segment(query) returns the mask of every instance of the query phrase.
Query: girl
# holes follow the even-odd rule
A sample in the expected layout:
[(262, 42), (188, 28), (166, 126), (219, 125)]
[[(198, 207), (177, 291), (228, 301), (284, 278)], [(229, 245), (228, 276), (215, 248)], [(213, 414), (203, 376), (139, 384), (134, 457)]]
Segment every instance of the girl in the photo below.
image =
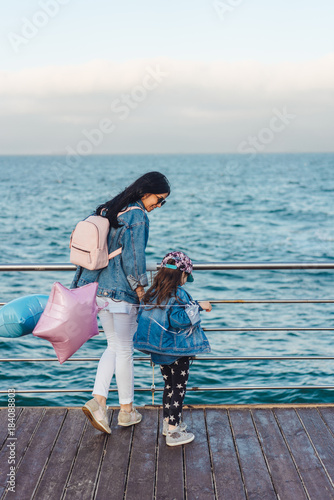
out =
[[(162, 206), (170, 193), (170, 186), (166, 177), (158, 172), (149, 172), (139, 178), (114, 198), (96, 209), (96, 213), (106, 216), (111, 224), (108, 239), (108, 247), (110, 253), (122, 247), (122, 253), (111, 259), (107, 267), (99, 270), (89, 270), (78, 267), (71, 288), (79, 287), (92, 282), (98, 282), (97, 305), (103, 307), (107, 305), (98, 315), (107, 338), (108, 345), (100, 360), (97, 371), (93, 393), (93, 398), (84, 405), (83, 410), (95, 428), (103, 432), (110, 434), (106, 410), (106, 403), (112, 377), (115, 372), (119, 397), (120, 409), (118, 417), (118, 425), (127, 426), (139, 423), (142, 417), (133, 406), (134, 392), (133, 353), (133, 336), (136, 329), (137, 305), (144, 294), (144, 287), (148, 284), (146, 270), (145, 250), (149, 233), (149, 221), (146, 213)], [(119, 213), (131, 208), (127, 212)]]
[(212, 308), (210, 302), (195, 302), (182, 286), (186, 281), (193, 282), (192, 274), (193, 264), (189, 257), (180, 251), (174, 251), (166, 255), (162, 261), (160, 269), (154, 279), (153, 284), (144, 295), (138, 316), (138, 327), (134, 337), (134, 347), (139, 350), (151, 354), (152, 363), (159, 364), (165, 385), (163, 395), (163, 433), (166, 437), (166, 444), (171, 447), (191, 442), (194, 438), (194, 434), (186, 432), (186, 426), (181, 420), (182, 408), (188, 380), (190, 357), (202, 352), (210, 352), (209, 343), (200, 325), (200, 318), (199, 311), (204, 309), (210, 312)]

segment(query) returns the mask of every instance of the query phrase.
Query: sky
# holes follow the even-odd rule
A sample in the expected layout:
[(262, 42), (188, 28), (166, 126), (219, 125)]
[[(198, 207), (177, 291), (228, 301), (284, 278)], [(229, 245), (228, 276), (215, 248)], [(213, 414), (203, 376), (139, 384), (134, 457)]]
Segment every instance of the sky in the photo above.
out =
[(62, 154), (73, 157), (93, 154), (184, 153), (333, 152), (334, 84), (334, 2), (330, 0), (168, 0), (123, 0), (12, 0), (0, 3), (0, 154)]

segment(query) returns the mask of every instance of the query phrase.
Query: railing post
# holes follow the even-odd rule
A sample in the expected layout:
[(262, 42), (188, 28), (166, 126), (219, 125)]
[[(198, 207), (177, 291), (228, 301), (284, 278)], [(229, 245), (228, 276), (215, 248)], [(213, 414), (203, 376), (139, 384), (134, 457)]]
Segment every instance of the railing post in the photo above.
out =
[(152, 400), (152, 405), (154, 405), (154, 395), (156, 388), (154, 381), (154, 369), (155, 365), (151, 360), (150, 363), (152, 367), (152, 382), (151, 386)]

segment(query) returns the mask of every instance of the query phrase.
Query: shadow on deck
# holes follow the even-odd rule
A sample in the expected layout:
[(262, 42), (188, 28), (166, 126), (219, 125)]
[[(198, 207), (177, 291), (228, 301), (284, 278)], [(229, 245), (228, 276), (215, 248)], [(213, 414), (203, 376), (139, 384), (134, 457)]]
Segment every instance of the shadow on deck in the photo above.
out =
[[(334, 499), (334, 405), (281, 405), (277, 406), (256, 406), (184, 407), (184, 419), (195, 436), (195, 441), (183, 447), (168, 448), (162, 435), (162, 415), (160, 407), (147, 407), (139, 409), (143, 414), (143, 421), (136, 426), (125, 428), (117, 426), (117, 410), (109, 409), (112, 433), (109, 437), (94, 429), (79, 408), (39, 407), (16, 408), (16, 427), (14, 436), (8, 435), (8, 414), (6, 408), (0, 408), (0, 498), (51, 500), (62, 499), (132, 500), (215, 499), (237, 500), (246, 499), (278, 499), (285, 500), (314, 499), (321, 500)], [(15, 493), (6, 490), (10, 465), (7, 460), (14, 457), (16, 466)]]

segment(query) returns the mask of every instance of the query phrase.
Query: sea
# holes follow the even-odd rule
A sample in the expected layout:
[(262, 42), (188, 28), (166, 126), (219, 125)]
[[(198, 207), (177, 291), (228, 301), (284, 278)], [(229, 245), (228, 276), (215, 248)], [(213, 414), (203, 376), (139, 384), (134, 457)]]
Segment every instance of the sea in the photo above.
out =
[[(183, 250), (196, 263), (219, 263), (334, 262), (334, 154), (315, 154), (200, 155), (110, 155), (70, 158), (62, 156), (0, 156), (0, 215), (1, 264), (69, 264), (69, 237), (77, 222), (87, 216), (100, 204), (110, 199), (145, 172), (156, 170), (165, 174), (171, 183), (171, 193), (166, 204), (150, 213), (150, 233), (146, 254), (148, 263), (157, 263), (170, 250)], [(333, 331), (321, 329), (334, 327), (334, 304), (308, 303), (240, 303), (214, 304), (211, 313), (202, 312), (203, 328), (230, 328), (235, 330), (206, 332), (212, 348), (211, 356), (266, 356), (334, 356)], [(211, 387), (212, 391), (187, 392), (185, 404), (305, 403), (333, 403), (334, 390), (322, 388), (288, 388), (299, 386), (333, 386), (334, 360), (194, 360), (190, 370), (189, 387)], [(194, 271), (195, 281), (186, 285), (188, 292), (197, 300), (334, 299), (332, 270), (230, 270)], [(80, 406), (90, 397), (90, 393), (21, 394), (21, 390), (40, 389), (64, 390), (93, 389), (97, 362), (9, 362), (1, 361), (0, 366), (1, 390), (15, 389), (17, 406)], [(49, 294), (55, 280), (69, 287), (73, 277), (73, 271), (42, 272), (0, 272), (0, 303), (32, 294)], [(0, 338), (0, 359), (55, 358), (53, 347), (48, 341), (28, 336), (12, 339)], [(103, 331), (82, 346), (74, 357), (100, 357), (107, 345)], [(135, 388), (151, 387), (153, 370), (148, 361), (137, 361), (135, 365)], [(135, 405), (151, 404), (152, 400), (150, 392), (137, 391)], [(155, 388), (163, 388), (160, 371), (157, 365), (154, 369)], [(110, 392), (108, 405), (118, 405), (117, 392)], [(7, 394), (1, 394), (0, 405), (6, 406)], [(161, 403), (161, 392), (155, 392), (155, 403)], [(222, 387), (239, 389), (234, 391), (217, 391)], [(284, 329), (280, 331), (264, 330), (272, 327)], [(310, 326), (319, 330), (302, 331)], [(117, 388), (114, 378), (110, 388)]]

